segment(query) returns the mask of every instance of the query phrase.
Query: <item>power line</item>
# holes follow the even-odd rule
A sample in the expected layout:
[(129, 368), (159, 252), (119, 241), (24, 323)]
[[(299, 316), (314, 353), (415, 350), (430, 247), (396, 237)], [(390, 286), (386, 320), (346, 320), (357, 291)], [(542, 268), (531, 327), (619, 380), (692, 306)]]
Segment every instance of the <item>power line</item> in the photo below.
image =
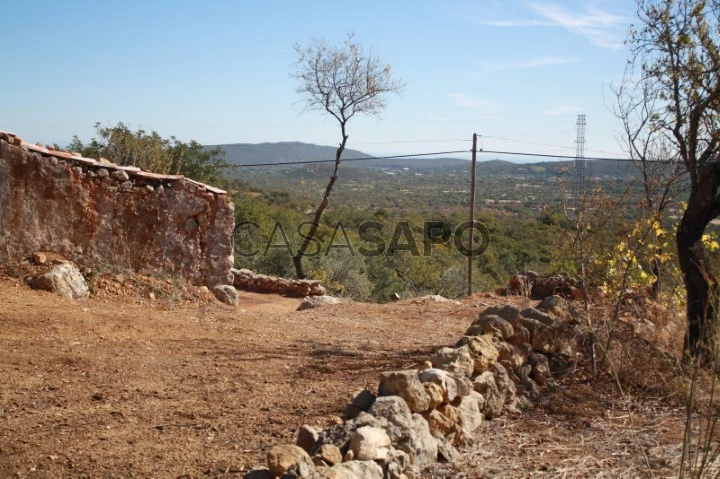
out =
[[(494, 136), (482, 135), (483, 138), (493, 139), (498, 140), (511, 142), (516, 143), (529, 144), (550, 147), (563, 149), (570, 150), (576, 150), (576, 147), (571, 147), (558, 145), (539, 142), (528, 141), (522, 140), (515, 140), (510, 138), (504, 137), (498, 137)], [(604, 153), (614, 155), (622, 156), (622, 154), (618, 153), (601, 150), (584, 150), (587, 151), (591, 151), (600, 153)]]
[[(366, 161), (390, 159), (412, 158), (415, 157), (434, 156), (452, 154), (469, 153), (469, 150), (456, 150), (452, 151), (446, 151), (427, 153), (410, 154), (376, 157), (352, 158), (345, 158), (340, 161), (344, 162), (355, 161)], [(244, 164), (232, 165), (235, 167), (246, 167), (269, 166), (294, 165), (304, 164), (325, 163), (333, 163), (337, 160), (332, 159), (330, 160), (309, 160), (285, 162), (265, 163)]]
[[(382, 160), (411, 158), (457, 154), (470, 154), (471, 150), (453, 150), (451, 151), (444, 151), (384, 156), (377, 156), (357, 158), (344, 158), (340, 161), (346, 162)], [(488, 154), (531, 157), (575, 160), (576, 156), (568, 155), (496, 150), (478, 149), (477, 154)], [(237, 168), (250, 167), (279, 166), (327, 163), (334, 163), (334, 159), (327, 160), (307, 160), (266, 163), (238, 164), (232, 166)], [(638, 161), (631, 158), (593, 157), (585, 156), (584, 160), (619, 162), (632, 163)], [(670, 164), (676, 162), (672, 160), (656, 159), (647, 161), (653, 163)]]
[[(516, 156), (542, 157), (549, 158), (556, 158), (573, 160), (577, 157), (568, 155), (548, 154), (504, 151), (494, 150), (487, 150), (483, 149), (478, 151), (478, 153), (493, 154), (498, 154)], [(622, 162), (636, 162), (631, 158), (620, 158), (598, 157), (587, 157), (586, 155), (585, 160), (603, 161)], [(655, 159), (657, 160), (648, 160), (648, 162), (655, 163), (673, 163), (676, 161), (670, 160)]]
[(353, 145), (359, 145), (382, 144), (403, 144), (426, 143), (439, 143), (460, 142), (469, 143), (473, 140), (463, 139), (428, 139), (426, 140), (409, 140), (387, 141), (365, 142), (354, 142)]

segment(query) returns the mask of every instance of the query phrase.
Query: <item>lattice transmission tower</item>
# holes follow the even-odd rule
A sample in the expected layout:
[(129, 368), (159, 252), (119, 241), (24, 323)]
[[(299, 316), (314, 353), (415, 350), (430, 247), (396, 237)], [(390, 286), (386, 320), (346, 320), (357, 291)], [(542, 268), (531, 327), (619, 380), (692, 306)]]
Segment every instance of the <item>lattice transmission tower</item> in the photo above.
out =
[(586, 114), (578, 114), (576, 124), (577, 134), (575, 142), (576, 146), (576, 153), (573, 166), (574, 174), (575, 197), (579, 207), (580, 198), (585, 190), (587, 177), (585, 156), (586, 138), (585, 136), (587, 123), (586, 122)]

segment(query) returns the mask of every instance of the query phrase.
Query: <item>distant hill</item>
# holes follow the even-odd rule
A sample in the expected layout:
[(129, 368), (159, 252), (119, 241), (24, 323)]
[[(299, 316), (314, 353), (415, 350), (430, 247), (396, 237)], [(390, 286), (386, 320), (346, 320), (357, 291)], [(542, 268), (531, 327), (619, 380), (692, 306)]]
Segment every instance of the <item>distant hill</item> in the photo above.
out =
[[(278, 142), (253, 144), (245, 143), (214, 145), (209, 145), (205, 148), (223, 147), (227, 154), (227, 158), (230, 163), (243, 165), (254, 164), (297, 162), (320, 160), (334, 160), (337, 147), (311, 144), (299, 142)], [(470, 165), (466, 160), (451, 158), (405, 158), (372, 160), (373, 155), (352, 149), (346, 149), (343, 154), (344, 159), (362, 158), (364, 161), (354, 161), (345, 163), (356, 168), (368, 168), (379, 169), (386, 168), (395, 169), (408, 167), (419, 168), (460, 167)]]
[[(226, 151), (228, 161), (234, 164), (276, 163), (310, 161), (315, 160), (334, 160), (336, 147), (311, 144), (299, 142), (278, 142), (276, 143), (262, 143), (256, 144), (242, 143), (205, 146), (208, 148), (221, 147)], [(356, 150), (346, 149), (344, 153), (344, 157), (372, 158), (372, 156)]]
[[(227, 153), (227, 158), (230, 163), (239, 165), (289, 163), (319, 160), (334, 161), (336, 147), (297, 142), (256, 143), (241, 143), (205, 146), (207, 148), (222, 147)], [(454, 158), (402, 158), (376, 159), (371, 155), (358, 150), (346, 149), (343, 155), (343, 159), (352, 159), (361, 158), (361, 161), (346, 161), (343, 168), (386, 170), (418, 169), (423, 170), (435, 170), (470, 169), (469, 160)], [(508, 175), (557, 176), (563, 169), (572, 168), (573, 161), (546, 161), (534, 163), (518, 163), (497, 159), (489, 159), (479, 157), (477, 168), (478, 175)], [(635, 176), (638, 172), (632, 163), (607, 161), (587, 161), (586, 176), (619, 177)], [(285, 165), (283, 169), (293, 170), (304, 165)], [(319, 170), (333, 168), (329, 165)]]

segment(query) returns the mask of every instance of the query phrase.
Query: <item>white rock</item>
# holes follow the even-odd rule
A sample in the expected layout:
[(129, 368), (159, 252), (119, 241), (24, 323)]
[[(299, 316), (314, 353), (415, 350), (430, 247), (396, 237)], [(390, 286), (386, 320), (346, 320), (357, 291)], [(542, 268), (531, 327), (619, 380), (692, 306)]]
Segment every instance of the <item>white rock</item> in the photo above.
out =
[(457, 384), (454, 378), (444, 370), (433, 368), (421, 370), (418, 375), (421, 382), (431, 382), (439, 385), (442, 389), (445, 402), (452, 402), (457, 395)]
[(361, 461), (372, 460), (386, 460), (392, 442), (386, 432), (382, 429), (365, 426), (357, 429), (352, 436), (350, 442), (350, 446), (356, 459)]
[(89, 290), (87, 282), (78, 269), (72, 264), (68, 262), (64, 262), (54, 266), (50, 271), (41, 275), (27, 278), (26, 282), (31, 288), (44, 290), (54, 292), (70, 299), (86, 299), (89, 295)]
[(320, 479), (383, 479), (383, 470), (375, 461), (362, 461), (352, 460), (328, 468), (319, 473), (316, 477)]
[(297, 311), (302, 311), (328, 305), (334, 305), (341, 304), (342, 300), (339, 298), (331, 296), (312, 296), (304, 299), (297, 309)]

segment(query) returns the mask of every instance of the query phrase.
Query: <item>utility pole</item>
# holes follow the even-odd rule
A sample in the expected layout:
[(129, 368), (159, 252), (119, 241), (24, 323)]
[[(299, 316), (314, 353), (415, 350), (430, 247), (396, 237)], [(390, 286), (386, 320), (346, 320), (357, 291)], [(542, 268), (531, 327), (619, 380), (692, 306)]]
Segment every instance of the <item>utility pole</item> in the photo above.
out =
[(473, 286), (473, 249), (474, 245), (475, 203), (476, 168), (477, 144), (477, 134), (474, 132), (472, 142), (472, 154), (471, 177), (470, 202), (470, 224), (471, 224), (469, 240), (468, 266), (467, 279), (468, 296), (472, 296)]

